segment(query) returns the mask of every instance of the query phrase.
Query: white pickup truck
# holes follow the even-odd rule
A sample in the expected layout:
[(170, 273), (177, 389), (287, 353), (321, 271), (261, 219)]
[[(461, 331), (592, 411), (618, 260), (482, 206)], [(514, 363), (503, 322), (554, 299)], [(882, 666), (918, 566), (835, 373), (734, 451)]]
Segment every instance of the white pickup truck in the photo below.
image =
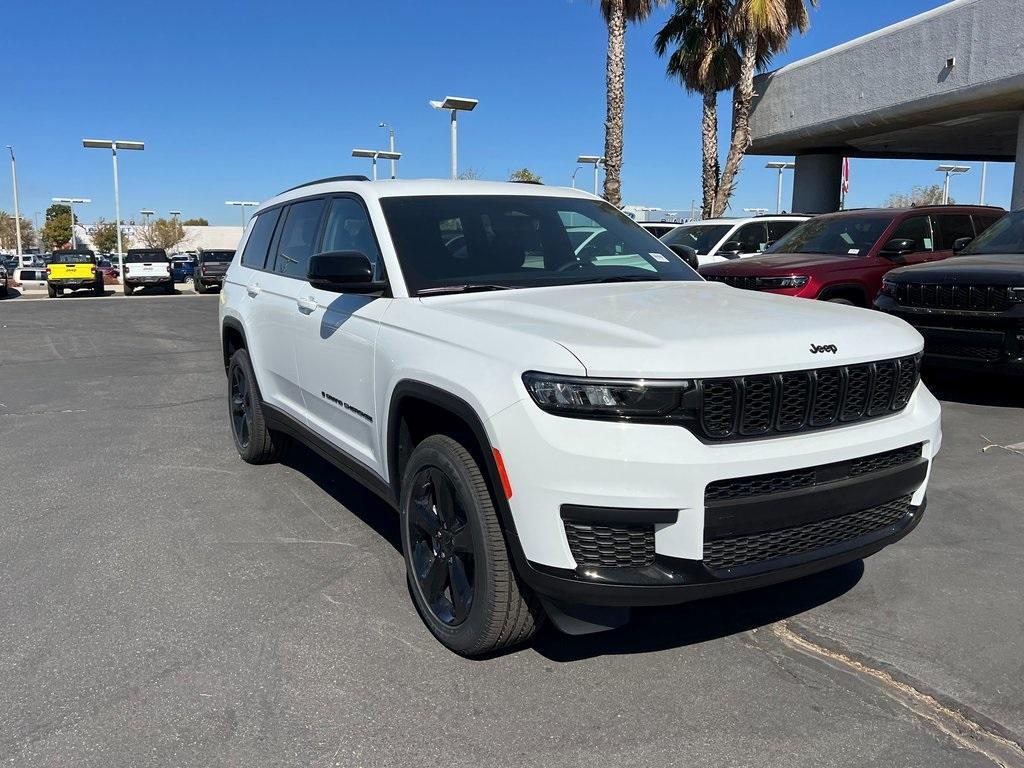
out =
[(124, 258), (124, 292), (126, 296), (132, 295), (135, 289), (150, 286), (161, 286), (168, 293), (174, 293), (174, 284), (170, 262), (164, 249), (129, 249)]

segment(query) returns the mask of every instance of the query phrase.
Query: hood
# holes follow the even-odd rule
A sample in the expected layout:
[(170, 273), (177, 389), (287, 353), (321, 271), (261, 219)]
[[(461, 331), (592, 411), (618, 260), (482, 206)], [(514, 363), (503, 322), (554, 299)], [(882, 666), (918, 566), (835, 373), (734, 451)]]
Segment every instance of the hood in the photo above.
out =
[(1024, 254), (994, 254), (992, 255), (964, 256), (953, 257), (941, 262), (904, 267), (891, 271), (886, 275), (886, 279), (902, 283), (914, 283), (976, 285), (1012, 285), (1016, 287), (1024, 287)]
[(706, 266), (700, 269), (701, 274), (722, 275), (764, 276), (793, 274), (794, 270), (825, 267), (856, 267), (859, 262), (857, 257), (815, 253), (776, 253), (738, 259)]
[[(450, 315), (555, 342), (574, 354), (590, 376), (676, 378), (740, 375), (833, 366), (916, 354), (922, 347), (921, 336), (903, 321), (874, 311), (809, 300), (734, 289), (723, 285), (697, 281), (588, 285), (527, 289), (419, 299), (427, 306)], [(835, 352), (812, 352), (812, 345), (837, 348)], [(531, 367), (529, 360), (517, 360), (526, 370)]]

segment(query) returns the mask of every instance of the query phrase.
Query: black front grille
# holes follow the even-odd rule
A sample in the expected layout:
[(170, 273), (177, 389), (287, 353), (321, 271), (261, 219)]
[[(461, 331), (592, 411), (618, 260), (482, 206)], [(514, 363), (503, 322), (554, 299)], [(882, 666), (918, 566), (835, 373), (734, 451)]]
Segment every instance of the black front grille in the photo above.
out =
[(895, 283), (890, 295), (898, 304), (909, 307), (935, 309), (949, 309), (965, 311), (979, 311), (1004, 312), (1012, 306), (1010, 295), (1005, 286)]
[(928, 354), (993, 362), (998, 361), (1002, 355), (1002, 349), (1000, 345), (977, 343), (958, 342), (936, 339), (937, 340), (926, 339), (925, 349)]
[(711, 440), (734, 440), (771, 434), (782, 434), (829, 426), (838, 423), (849, 423), (897, 412), (906, 406), (919, 381), (919, 361), (915, 356), (859, 365), (724, 379), (710, 379), (699, 382), (701, 407), (699, 425), (704, 436)]
[(922, 457), (922, 443), (912, 445), (851, 460), (779, 472), (719, 480), (709, 484), (705, 491), (705, 502), (723, 501), (761, 496), (810, 487), (822, 482), (819, 478), (827, 478), (826, 482), (835, 482), (881, 471), (913, 462)]
[(732, 287), (749, 290), (756, 290), (757, 286), (756, 282), (757, 278), (752, 276), (716, 275), (708, 275), (707, 279), (718, 282), (724, 283)]
[(578, 567), (645, 567), (654, 563), (655, 555), (654, 525), (596, 525), (574, 521), (564, 521), (569, 547)]
[(712, 572), (720, 572), (739, 567), (765, 564), (778, 559), (801, 554), (843, 543), (889, 527), (902, 521), (910, 511), (910, 496), (903, 496), (890, 502), (842, 516), (783, 529), (704, 542), (704, 563)]

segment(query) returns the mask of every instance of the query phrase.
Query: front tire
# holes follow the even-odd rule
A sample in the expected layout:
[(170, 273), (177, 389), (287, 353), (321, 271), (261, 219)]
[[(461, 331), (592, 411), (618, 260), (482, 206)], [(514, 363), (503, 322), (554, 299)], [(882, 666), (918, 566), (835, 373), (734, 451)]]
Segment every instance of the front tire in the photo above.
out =
[(124, 292), (125, 296), (129, 296), (133, 295), (135, 289), (132, 285), (124, 284)]
[(234, 352), (228, 365), (228, 401), (229, 419), (236, 448), (241, 458), (248, 463), (259, 464), (274, 462), (280, 458), (288, 443), (287, 437), (271, 431), (266, 425), (262, 408), (262, 404), (248, 352), (243, 348)]
[(842, 305), (851, 306), (856, 306), (853, 302), (847, 299), (843, 298), (831, 298), (826, 300), (827, 302), (834, 303)]
[(423, 440), (411, 454), (403, 479), (401, 532), (410, 590), (417, 608), (428, 628), (442, 644), (463, 656), (479, 656), (528, 641), (543, 621), (544, 615), (535, 596), (516, 578), (487, 483), (474, 457), (460, 441), (445, 435), (434, 435)]

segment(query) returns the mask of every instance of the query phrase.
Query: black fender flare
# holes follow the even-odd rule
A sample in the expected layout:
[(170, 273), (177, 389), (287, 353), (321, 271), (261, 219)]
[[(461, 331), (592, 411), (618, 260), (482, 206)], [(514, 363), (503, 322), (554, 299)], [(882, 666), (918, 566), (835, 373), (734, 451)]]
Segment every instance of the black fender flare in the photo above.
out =
[(846, 283), (832, 284), (828, 285), (820, 291), (817, 298), (820, 300), (827, 300), (833, 297), (837, 294), (855, 292), (862, 297), (863, 301), (859, 306), (870, 308), (873, 305), (864, 284), (855, 283)]

